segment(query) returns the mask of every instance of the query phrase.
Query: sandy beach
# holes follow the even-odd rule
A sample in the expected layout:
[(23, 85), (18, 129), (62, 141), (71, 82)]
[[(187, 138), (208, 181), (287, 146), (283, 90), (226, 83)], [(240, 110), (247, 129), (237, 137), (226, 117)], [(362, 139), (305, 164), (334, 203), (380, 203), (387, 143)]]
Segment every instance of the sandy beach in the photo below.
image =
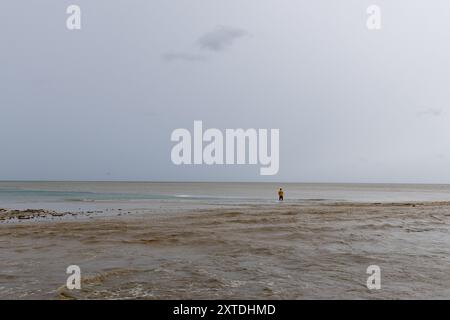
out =
[[(180, 211), (111, 210), (106, 216), (99, 212), (55, 215), (50, 212), (15, 212), (15, 215), (30, 215), (27, 219), (5, 219), (0, 222), (0, 299), (221, 299), (409, 299), (450, 298), (450, 253), (449, 242), (450, 202), (382, 203), (330, 203), (306, 202), (302, 203), (257, 204), (209, 207)], [(82, 274), (82, 290), (68, 290), (65, 286), (67, 277), (66, 268), (74, 264), (80, 266)], [(368, 265), (378, 265), (381, 269), (381, 290), (369, 290), (366, 286)], [(10, 210), (2, 210), (0, 217), (11, 216)]]

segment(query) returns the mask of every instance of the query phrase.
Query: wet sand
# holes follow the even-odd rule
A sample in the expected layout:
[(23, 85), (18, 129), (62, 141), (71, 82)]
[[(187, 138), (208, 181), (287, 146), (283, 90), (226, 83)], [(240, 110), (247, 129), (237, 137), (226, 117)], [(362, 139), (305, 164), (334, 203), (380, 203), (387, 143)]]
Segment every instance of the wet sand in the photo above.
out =
[[(0, 222), (0, 299), (7, 299), (229, 299), (409, 299), (450, 298), (450, 202), (376, 204), (372, 203), (330, 203), (310, 202), (216, 207), (178, 212), (145, 211), (111, 212), (107, 215), (82, 213), (57, 216), (40, 212), (38, 219), (13, 220), (7, 219)], [(69, 265), (79, 265), (82, 273), (82, 290), (68, 290), (65, 285), (68, 276), (65, 272)], [(369, 290), (366, 286), (368, 265), (378, 265), (381, 269), (381, 290)], [(7, 215), (4, 209), (0, 215)]]

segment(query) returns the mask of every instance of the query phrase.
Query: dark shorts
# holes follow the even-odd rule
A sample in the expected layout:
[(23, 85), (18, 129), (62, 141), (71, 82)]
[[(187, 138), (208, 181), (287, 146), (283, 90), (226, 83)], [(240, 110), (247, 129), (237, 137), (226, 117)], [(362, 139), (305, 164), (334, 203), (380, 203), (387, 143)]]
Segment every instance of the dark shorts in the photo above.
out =
[(280, 195), (279, 197), (279, 201), (283, 201), (283, 199), (284, 201), (283, 196)]

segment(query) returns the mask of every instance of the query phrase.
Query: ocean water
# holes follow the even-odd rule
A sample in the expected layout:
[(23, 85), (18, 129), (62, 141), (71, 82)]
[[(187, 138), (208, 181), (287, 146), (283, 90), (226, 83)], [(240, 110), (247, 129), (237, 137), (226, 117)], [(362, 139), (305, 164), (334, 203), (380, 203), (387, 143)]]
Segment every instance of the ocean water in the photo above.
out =
[(285, 190), (285, 201), (294, 203), (309, 202), (397, 202), (420, 201), (445, 201), (450, 200), (450, 185), (390, 184), (319, 184), (285, 183), (231, 183), (199, 182), (195, 183), (169, 182), (34, 182), (0, 182), (0, 208), (21, 209), (79, 210), (110, 208), (156, 208), (168, 203), (176, 203), (180, 205), (211, 204), (250, 204), (273, 203), (277, 201), (277, 191), (280, 186)]
[[(77, 215), (73, 217), (0, 223), (0, 299), (212, 299), (408, 299), (449, 298), (450, 240), (450, 187), (445, 185), (280, 184), (258, 183), (147, 183), (103, 182), (0, 182), (0, 208), (40, 208), (67, 211), (84, 211), (91, 208), (106, 210), (103, 214)], [(68, 290), (65, 286), (67, 277), (66, 268), (74, 263), (82, 269), (82, 290)], [(369, 291), (366, 286), (368, 265), (379, 265), (382, 271), (382, 290)], [(286, 202), (280, 203), (275, 199), (280, 186), (285, 189)], [(114, 208), (130, 208), (111, 215)]]
[[(142, 215), (136, 214), (87, 219), (43, 221), (0, 224), (0, 299), (294, 299), (448, 299), (450, 295), (450, 249), (448, 245), (450, 238), (450, 202), (417, 204), (367, 204), (363, 203), (315, 204), (297, 204), (293, 203), (254, 205), (238, 205), (231, 208), (213, 207), (191, 211), (166, 213), (147, 211)], [(66, 289), (66, 267), (78, 264), (82, 273), (82, 290)], [(371, 265), (378, 265), (382, 271), (381, 290), (368, 290), (366, 268)]]

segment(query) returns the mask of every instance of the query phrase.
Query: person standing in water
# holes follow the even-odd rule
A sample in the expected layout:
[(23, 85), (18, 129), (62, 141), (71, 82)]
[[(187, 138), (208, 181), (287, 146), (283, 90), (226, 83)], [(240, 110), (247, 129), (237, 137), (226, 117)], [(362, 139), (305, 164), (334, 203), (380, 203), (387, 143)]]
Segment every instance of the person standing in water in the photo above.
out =
[(281, 187), (278, 192), (279, 200), (279, 201), (283, 201), (284, 199), (284, 192)]

